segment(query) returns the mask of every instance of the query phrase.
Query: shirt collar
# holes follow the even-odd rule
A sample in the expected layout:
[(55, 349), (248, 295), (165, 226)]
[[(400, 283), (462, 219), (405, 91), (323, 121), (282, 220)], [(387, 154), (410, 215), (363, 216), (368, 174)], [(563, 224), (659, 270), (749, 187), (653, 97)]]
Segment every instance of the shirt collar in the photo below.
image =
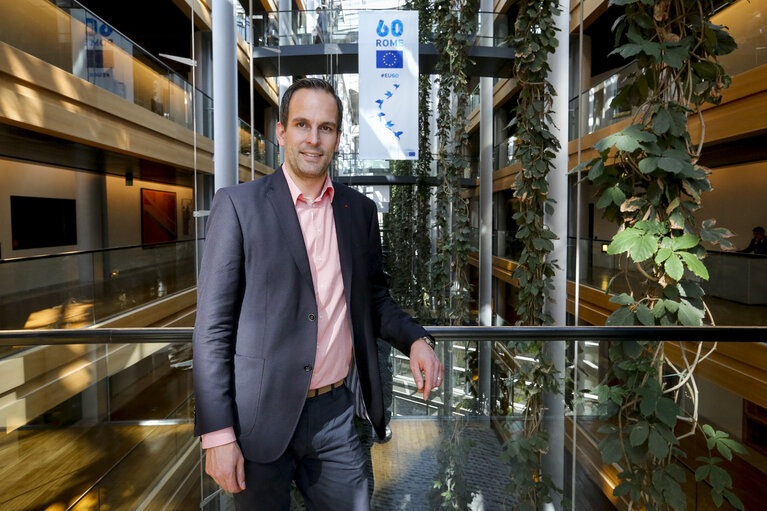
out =
[[(302, 192), (293, 180), (289, 173), (283, 168), (283, 173), (286, 179), (294, 206), (300, 200), (307, 202), (304, 197)], [(321, 192), (314, 202), (318, 202), (327, 194), (332, 203), (334, 196), (334, 188), (331, 180), (327, 174), (326, 178)]]

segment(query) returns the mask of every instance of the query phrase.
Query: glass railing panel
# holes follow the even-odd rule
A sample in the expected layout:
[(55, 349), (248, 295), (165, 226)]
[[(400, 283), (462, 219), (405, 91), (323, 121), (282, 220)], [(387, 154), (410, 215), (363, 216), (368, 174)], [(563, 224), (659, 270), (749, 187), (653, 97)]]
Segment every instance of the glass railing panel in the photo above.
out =
[[(361, 159), (354, 153), (341, 153), (336, 154), (331, 164), (331, 174), (333, 177), (338, 176), (363, 176), (386, 175), (393, 175), (395, 170), (396, 161), (392, 160), (373, 160)], [(479, 172), (479, 157), (465, 157), (464, 162), (465, 166), (463, 174), (463, 179), (477, 179)], [(432, 153), (430, 176), (437, 176), (437, 162), (438, 156), (436, 153)], [(413, 166), (417, 162), (413, 159)]]
[[(709, 251), (704, 262), (709, 272), (709, 279), (699, 281), (706, 294), (704, 299), (718, 325), (767, 325), (767, 289), (759, 284), (767, 278), (767, 256), (731, 252)], [(606, 254), (611, 240), (601, 239), (580, 239), (577, 244), (575, 238), (568, 238), (567, 278), (574, 281), (576, 264), (581, 268), (578, 276), (580, 284), (606, 291), (612, 280), (611, 292), (616, 294), (642, 288), (645, 277), (631, 264), (624, 276), (613, 278), (621, 272), (619, 256)], [(578, 259), (576, 262), (576, 246), (578, 251)]]
[[(278, 160), (279, 148), (276, 144), (266, 139), (266, 137), (257, 130), (253, 130), (253, 145), (254, 159), (259, 162), (271, 168), (278, 168)], [(239, 127), (238, 129), (240, 154), (250, 157), (251, 149), (251, 143), (250, 139), (251, 133), (251, 129), (249, 124), (241, 119), (238, 119)]]
[[(256, 46), (283, 46), (296, 45), (357, 43), (359, 39), (359, 9), (323, 9), (319, 11), (276, 11), (257, 14), (254, 20), (254, 38)], [(477, 12), (475, 21), (476, 31), (470, 37), (469, 41), (471, 45), (502, 47), (508, 46), (507, 38), (501, 35), (488, 38), (480, 35), (480, 26), (483, 12)], [(508, 15), (503, 13), (490, 13), (497, 23), (507, 23), (504, 19)], [(434, 36), (430, 33), (425, 35), (428, 42), (434, 42)]]
[(2, 380), (4, 391), (0, 414), (0, 454), (3, 460), (4, 477), (0, 481), (0, 508), (5, 509), (115, 509), (163, 508), (172, 499), (177, 504), (191, 500), (194, 505), (179, 509), (196, 509), (199, 505), (199, 447), (192, 430), (193, 392), (189, 364), (184, 365), (177, 354), (189, 348), (189, 341), (182, 343), (73, 344), (35, 345), (5, 362)]
[(437, 352), (445, 367), (445, 380), (443, 385), (432, 393), (427, 401), (417, 391), (409, 364), (409, 359), (395, 350), (391, 357), (393, 389), (392, 417), (441, 417), (478, 415), (480, 411), (477, 388), (477, 343), (469, 341), (439, 343)]
[[(148, 509), (228, 509), (233, 500), (200, 471), (204, 458), (192, 431), (193, 397), (189, 364), (191, 329), (150, 329), (140, 332), (108, 331), (115, 341), (101, 344), (95, 329), (72, 333), (70, 338), (86, 338), (81, 344), (36, 344), (17, 356), (16, 372), (4, 370), (0, 381), (4, 387), (0, 409), (0, 453), (7, 469), (0, 481), (0, 503), (3, 509)], [(435, 481), (444, 481), (446, 469), (460, 479), (475, 504), (483, 503), (483, 509), (503, 509), (526, 497), (508, 494), (509, 461), (502, 458), (505, 441), (519, 436), (525, 423), (525, 388), (530, 386), (519, 370), (533, 359), (529, 353), (516, 351), (519, 342), (545, 338), (545, 349), (565, 357), (565, 369), (561, 377), (562, 395), (554, 398), (541, 423), (546, 431), (564, 424), (564, 437), (553, 435), (550, 442), (565, 448), (548, 452), (545, 467), (575, 500), (577, 509), (591, 503), (604, 510), (618, 481), (615, 466), (603, 465), (598, 443), (601, 438), (596, 387), (608, 377), (608, 349), (616, 343), (638, 340), (679, 342), (687, 329), (642, 329), (553, 327), (494, 328), (451, 327), (430, 330), (437, 338), (437, 353), (446, 368), (444, 384), (425, 402), (415, 391), (408, 361), (395, 352), (392, 357), (393, 398), (390, 442), (383, 444), (365, 443), (363, 452), (371, 457), (374, 478), (373, 509), (397, 509), (397, 503), (408, 503), (408, 509), (439, 509), (439, 492), (433, 491)], [(727, 403), (717, 402), (724, 389), (700, 378), (696, 392), (703, 422), (727, 430), (732, 414), (751, 413), (750, 417), (767, 417), (765, 410), (732, 394)], [(750, 510), (759, 496), (752, 479), (766, 477), (750, 464), (757, 458), (739, 457), (728, 467), (737, 492)], [(756, 342), (764, 338), (764, 328), (710, 329), (696, 331), (707, 340)], [(690, 461), (705, 451), (705, 440), (696, 437), (682, 442)], [(489, 380), (489, 413), (483, 412), (477, 398), (479, 387)], [(491, 374), (480, 373), (479, 352), (489, 350)], [(753, 435), (743, 438), (751, 450), (764, 448), (764, 440)], [(28, 342), (17, 338), (0, 333), (0, 346)], [(570, 452), (576, 454), (576, 488), (570, 477)], [(663, 381), (673, 382), (679, 368), (669, 368)], [(690, 494), (709, 494), (705, 482)], [(684, 397), (680, 400), (684, 409), (691, 408)], [(32, 342), (44, 341), (45, 331)], [(674, 359), (673, 350), (667, 348), (666, 355)], [(686, 479), (696, 480), (691, 469)]]
[[(636, 64), (632, 63), (617, 71), (593, 87), (583, 93), (583, 99), (585, 110), (585, 118), (582, 122), (584, 136), (630, 117), (632, 110), (627, 107), (614, 108), (610, 106), (613, 99), (623, 85), (629, 74), (636, 71)], [(569, 126), (568, 132), (569, 140), (573, 140), (578, 137), (579, 129), (579, 103), (577, 97), (570, 100), (568, 112)]]
[(517, 162), (517, 160), (514, 156), (515, 146), (514, 142), (516, 137), (512, 136), (504, 140), (493, 147), (493, 171), (501, 170)]
[[(48, 0), (20, 0), (4, 3), (0, 26), (2, 41), (49, 63), (187, 128), (192, 130), (192, 88), (189, 82), (75, 1), (53, 3)], [(198, 122), (198, 133), (212, 138), (209, 122)], [(206, 104), (212, 100), (203, 93), (197, 91)]]
[(712, 23), (726, 26), (729, 33), (735, 40), (738, 47), (733, 53), (719, 57), (719, 62), (725, 69), (728, 74), (735, 75), (767, 63), (767, 33), (765, 29), (765, 17), (767, 17), (767, 0), (739, 0), (715, 15), (711, 19)]
[(14, 259), (0, 261), (0, 280), (4, 283), (0, 293), (0, 330), (22, 329), (82, 328), (195, 285), (194, 258), (194, 240), (162, 244), (49, 256)]

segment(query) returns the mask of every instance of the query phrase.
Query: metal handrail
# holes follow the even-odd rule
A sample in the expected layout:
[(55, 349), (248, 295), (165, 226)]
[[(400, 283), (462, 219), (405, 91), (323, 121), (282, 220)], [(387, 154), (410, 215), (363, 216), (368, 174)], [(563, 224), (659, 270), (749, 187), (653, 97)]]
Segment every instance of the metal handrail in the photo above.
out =
[(61, 252), (49, 254), (44, 254), (0, 259), (0, 264), (58, 257), (99, 253), (103, 253), (122, 250), (141, 248), (152, 248), (169, 245), (175, 245), (183, 243), (188, 243), (198, 241), (204, 241), (205, 237), (196, 239), (179, 240), (142, 244), (130, 245), (117, 247)]
[[(539, 326), (509, 327), (444, 326), (430, 326), (425, 329), (439, 341), (452, 341), (543, 340), (553, 341), (574, 340), (609, 340), (613, 341), (642, 340), (727, 342), (767, 342), (767, 326), (712, 326), (690, 327), (676, 326), (664, 327), (626, 326), (611, 327), (605, 326)], [(193, 327), (178, 328), (140, 328), (84, 329), (18, 330), (0, 331), (0, 346), (22, 346), (72, 344), (100, 344), (137, 342), (146, 343), (191, 343)]]

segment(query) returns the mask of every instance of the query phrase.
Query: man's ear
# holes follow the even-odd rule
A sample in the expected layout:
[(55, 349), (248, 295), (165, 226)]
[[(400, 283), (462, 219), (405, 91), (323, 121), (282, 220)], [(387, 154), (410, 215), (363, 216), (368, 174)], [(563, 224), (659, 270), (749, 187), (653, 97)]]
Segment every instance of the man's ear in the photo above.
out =
[(285, 129), (283, 125), (279, 122), (278, 122), (276, 126), (276, 136), (279, 146), (284, 146)]
[(340, 145), (341, 134), (341, 130), (338, 130), (337, 133), (337, 139), (334, 152), (338, 152), (339, 145)]

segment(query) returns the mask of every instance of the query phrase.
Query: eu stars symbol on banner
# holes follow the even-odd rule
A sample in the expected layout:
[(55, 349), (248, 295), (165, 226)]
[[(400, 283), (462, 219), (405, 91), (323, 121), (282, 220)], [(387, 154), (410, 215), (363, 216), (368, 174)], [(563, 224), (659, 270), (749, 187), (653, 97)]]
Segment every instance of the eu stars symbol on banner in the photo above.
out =
[(403, 51), (389, 50), (385, 50), (381, 51), (376, 51), (376, 68), (403, 68)]

